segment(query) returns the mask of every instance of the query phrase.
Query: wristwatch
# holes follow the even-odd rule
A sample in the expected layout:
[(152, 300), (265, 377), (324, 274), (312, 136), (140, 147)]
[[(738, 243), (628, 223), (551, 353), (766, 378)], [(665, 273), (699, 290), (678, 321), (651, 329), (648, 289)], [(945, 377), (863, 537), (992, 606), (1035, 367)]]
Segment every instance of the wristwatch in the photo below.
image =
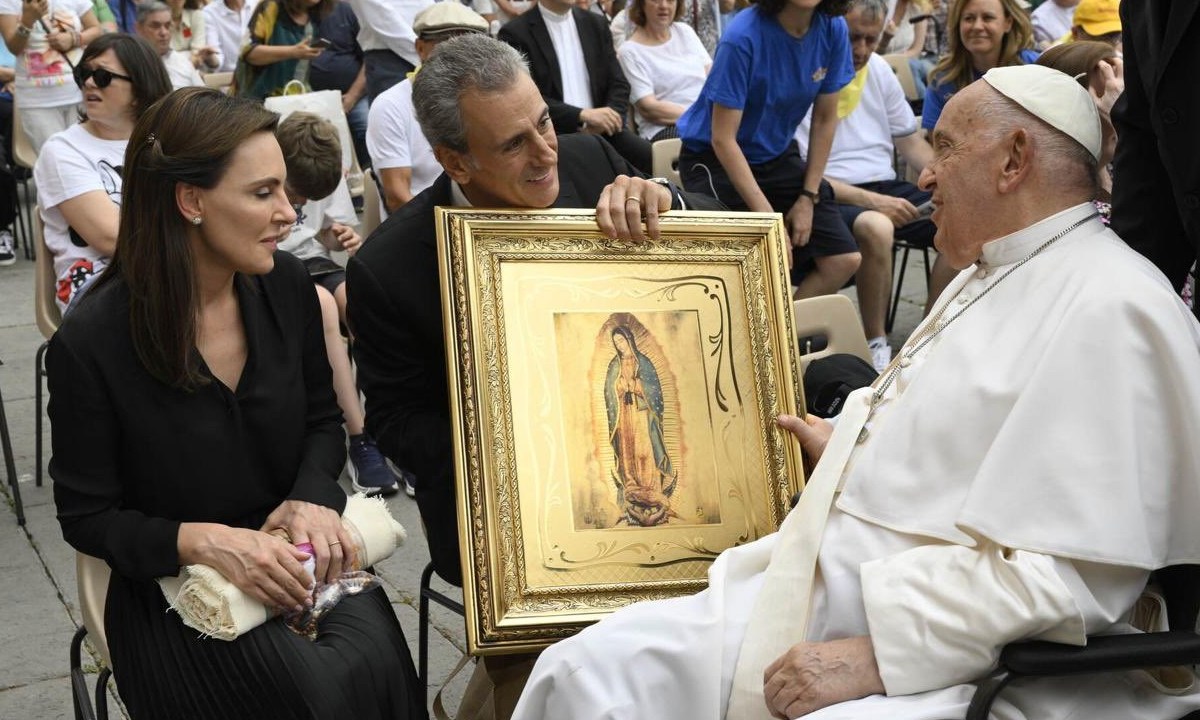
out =
[(801, 189), (798, 195), (809, 198), (812, 202), (814, 206), (818, 205), (820, 202), (820, 197), (818, 192), (811, 191), (806, 189)]

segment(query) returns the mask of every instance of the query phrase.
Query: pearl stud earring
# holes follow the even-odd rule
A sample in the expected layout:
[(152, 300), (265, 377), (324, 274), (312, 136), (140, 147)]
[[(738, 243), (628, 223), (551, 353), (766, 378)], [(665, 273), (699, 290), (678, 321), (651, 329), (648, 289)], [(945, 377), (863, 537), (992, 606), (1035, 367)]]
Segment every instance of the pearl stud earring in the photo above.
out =
[(198, 215), (192, 218), (191, 221), (193, 225), (198, 226), (202, 224), (202, 217)]

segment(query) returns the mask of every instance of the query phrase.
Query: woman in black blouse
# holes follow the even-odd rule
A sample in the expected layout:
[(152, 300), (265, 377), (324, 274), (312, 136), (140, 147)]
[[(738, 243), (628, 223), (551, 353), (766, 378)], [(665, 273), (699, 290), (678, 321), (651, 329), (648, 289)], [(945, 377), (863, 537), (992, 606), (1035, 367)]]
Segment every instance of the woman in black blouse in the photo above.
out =
[(317, 300), (302, 264), (273, 249), (296, 219), (284, 191), (285, 165), (273, 133), (277, 117), (253, 102), (232, 99), (212, 90), (192, 88), (175, 92), (142, 114), (126, 153), (120, 229), (113, 263), (52, 339), (48, 356), (53, 455), (50, 466), (63, 536), (79, 551), (102, 558), (113, 568), (105, 611), (105, 625), (120, 695), (135, 718), (423, 718), (411, 657), (389, 602), (381, 589), (346, 599), (325, 618), (315, 643), (292, 633), (275, 619), (230, 642), (201, 638), (168, 609), (155, 578), (177, 574), (182, 564), (210, 564), (240, 589), (270, 606), (297, 608), (307, 602), (305, 553), (266, 531), (282, 527), (296, 544), (312, 543), (319, 577), (333, 578), (350, 562), (341, 549), (352, 546), (338, 519), (347, 499), (336, 481), (344, 462), (344, 437), (325, 353)]

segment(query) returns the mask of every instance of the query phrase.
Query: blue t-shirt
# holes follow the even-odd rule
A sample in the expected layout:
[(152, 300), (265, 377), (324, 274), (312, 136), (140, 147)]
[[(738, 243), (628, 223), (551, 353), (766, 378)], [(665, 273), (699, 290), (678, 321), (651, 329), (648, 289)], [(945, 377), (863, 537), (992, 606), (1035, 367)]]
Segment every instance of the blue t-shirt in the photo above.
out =
[[(933, 130), (948, 100), (958, 90), (952, 84), (932, 82), (926, 88), (922, 114), (921, 127), (927, 130)], [(1020, 64), (1030, 64), (1036, 61), (1040, 53), (1031, 49), (1019, 51)], [(983, 74), (976, 71), (973, 75), (973, 80), (978, 80)]]
[(790, 36), (774, 17), (764, 14), (757, 5), (737, 14), (726, 29), (718, 46), (711, 70), (698, 98), (676, 124), (685, 148), (692, 152), (703, 152), (711, 147), (713, 103), (743, 111), (736, 139), (748, 162), (754, 166), (781, 156), (793, 138), (796, 129), (819, 94), (836, 93), (854, 77), (847, 25), (842, 17), (832, 18), (820, 12), (814, 12), (808, 32), (801, 39)]

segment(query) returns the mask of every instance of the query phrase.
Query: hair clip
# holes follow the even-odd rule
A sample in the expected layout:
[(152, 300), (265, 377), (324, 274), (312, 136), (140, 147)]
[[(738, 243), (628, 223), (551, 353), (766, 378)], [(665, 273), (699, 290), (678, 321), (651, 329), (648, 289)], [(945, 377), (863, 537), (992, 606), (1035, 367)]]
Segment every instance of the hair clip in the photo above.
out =
[(155, 133), (152, 132), (148, 134), (146, 140), (147, 144), (153, 145), (157, 141), (157, 137)]

